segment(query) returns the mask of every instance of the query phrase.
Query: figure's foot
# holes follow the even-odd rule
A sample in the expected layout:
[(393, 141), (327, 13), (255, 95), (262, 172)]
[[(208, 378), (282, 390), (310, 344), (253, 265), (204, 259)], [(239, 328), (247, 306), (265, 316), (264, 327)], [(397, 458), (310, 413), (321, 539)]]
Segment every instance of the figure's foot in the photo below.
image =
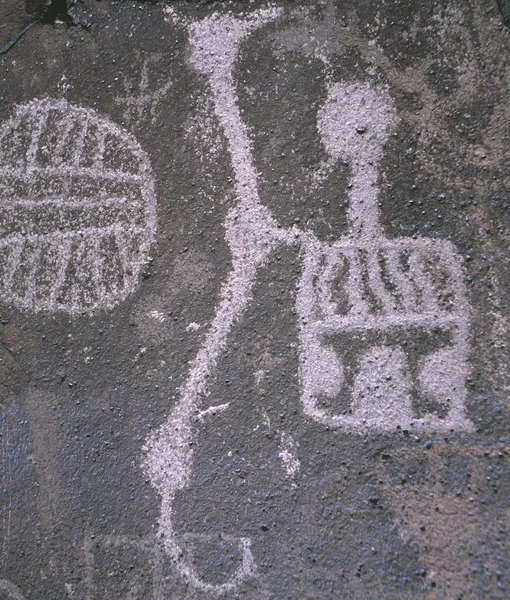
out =
[(177, 568), (183, 577), (199, 590), (221, 594), (234, 590), (244, 581), (254, 576), (256, 571), (255, 563), (251, 551), (251, 539), (220, 534), (216, 535), (187, 533), (180, 536), (177, 542), (181, 550), (177, 564)]

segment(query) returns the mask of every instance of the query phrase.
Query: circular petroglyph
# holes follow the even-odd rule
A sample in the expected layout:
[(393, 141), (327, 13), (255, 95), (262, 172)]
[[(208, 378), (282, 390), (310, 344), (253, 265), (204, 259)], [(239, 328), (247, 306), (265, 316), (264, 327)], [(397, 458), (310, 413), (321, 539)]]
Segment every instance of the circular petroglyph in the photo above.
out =
[(25, 309), (37, 311), (62, 311), (70, 313), (89, 313), (97, 309), (109, 309), (124, 299), (135, 289), (141, 268), (148, 258), (148, 252), (156, 231), (156, 202), (153, 178), (147, 156), (134, 138), (110, 120), (90, 109), (73, 106), (65, 100), (35, 100), (27, 104), (18, 106), (13, 117), (0, 127), (0, 301)]

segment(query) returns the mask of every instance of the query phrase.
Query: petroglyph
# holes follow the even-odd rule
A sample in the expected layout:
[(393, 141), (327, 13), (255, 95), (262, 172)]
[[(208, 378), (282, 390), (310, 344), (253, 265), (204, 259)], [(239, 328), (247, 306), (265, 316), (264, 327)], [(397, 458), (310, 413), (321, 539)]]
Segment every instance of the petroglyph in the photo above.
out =
[(101, 117), (93, 110), (74, 106), (63, 100), (36, 100), (16, 108), (15, 115), (0, 128), (0, 301), (25, 309), (36, 311), (62, 311), (70, 313), (89, 313), (97, 309), (111, 308), (127, 297), (136, 287), (141, 267), (145, 263), (156, 232), (156, 203), (153, 179), (148, 159), (134, 138), (107, 118)]
[(136, 538), (119, 535), (109, 535), (105, 536), (88, 536), (83, 543), (83, 552), (85, 559), (85, 600), (101, 600), (107, 597), (122, 597), (134, 600), (145, 598), (152, 600), (163, 600), (168, 597), (165, 593), (165, 581), (163, 568), (164, 552), (160, 543), (154, 537)]
[(270, 214), (260, 203), (257, 185), (257, 173), (253, 163), (251, 146), (246, 127), (241, 118), (233, 81), (233, 71), (241, 41), (256, 29), (276, 18), (280, 12), (276, 9), (258, 10), (242, 20), (229, 15), (214, 15), (201, 21), (188, 23), (189, 41), (191, 49), (190, 61), (193, 68), (207, 77), (212, 94), (216, 116), (224, 131), (234, 170), (238, 204), (228, 215), (225, 223), (226, 235), (233, 257), (233, 269), (221, 292), (221, 301), (210, 329), (200, 350), (191, 367), (187, 381), (182, 387), (180, 399), (161, 428), (148, 441), (145, 448), (144, 468), (161, 496), (162, 504), (159, 526), (166, 550), (176, 563), (182, 575), (199, 589), (213, 593), (223, 594), (234, 589), (244, 580), (255, 575), (256, 570), (248, 538), (239, 538), (237, 542), (242, 554), (241, 565), (230, 581), (220, 584), (210, 584), (199, 578), (192, 564), (186, 557), (186, 540), (179, 538), (173, 527), (172, 506), (176, 493), (189, 484), (193, 461), (193, 429), (198, 420), (229, 408), (223, 404), (212, 411), (200, 411), (201, 398), (207, 396), (210, 383), (214, 377), (217, 360), (225, 348), (229, 332), (234, 324), (242, 315), (249, 302), (251, 291), (258, 269), (263, 265), (271, 251), (279, 244), (295, 240), (294, 233), (280, 230)]
[[(330, 246), (320, 242), (311, 232), (280, 228), (266, 208), (261, 206), (251, 144), (239, 109), (234, 80), (234, 69), (241, 43), (251, 32), (278, 17), (279, 11), (268, 8), (240, 17), (216, 14), (198, 22), (181, 20), (188, 28), (191, 66), (208, 80), (216, 117), (224, 132), (233, 166), (238, 203), (225, 220), (226, 238), (232, 253), (232, 270), (224, 285), (213, 322), (180, 390), (180, 397), (164, 424), (146, 441), (143, 467), (161, 497), (160, 534), (166, 550), (183, 577), (196, 588), (214, 595), (232, 591), (245, 579), (257, 575), (249, 538), (237, 538), (243, 558), (235, 575), (226, 583), (210, 584), (200, 579), (189, 558), (189, 535), (174, 531), (172, 506), (177, 493), (189, 485), (194, 458), (193, 442), (198, 422), (230, 409), (230, 403), (203, 410), (201, 406), (215, 377), (218, 359), (225, 349), (230, 331), (247, 307), (259, 269), (278, 245), (293, 244), (301, 246), (304, 268), (297, 301), (300, 333), (300, 364), (301, 398), (305, 415), (328, 426), (367, 430), (393, 430), (397, 425), (408, 427), (414, 424), (431, 429), (470, 428), (464, 413), (464, 380), (466, 375), (468, 310), (461, 279), (461, 265), (452, 245), (441, 240), (385, 238), (380, 225), (377, 198), (378, 167), (385, 141), (395, 124), (395, 111), (387, 90), (362, 83), (330, 84), (327, 101), (318, 114), (318, 130), (332, 164), (341, 157), (350, 161), (351, 174), (349, 216), (350, 234)], [(286, 434), (281, 437), (280, 454), (287, 476), (293, 480), (300, 467), (296, 443)], [(327, 406), (343, 393), (343, 413)], [(170, 6), (164, 11), (175, 23), (177, 19), (175, 11)], [(348, 348), (351, 356), (343, 356)]]
[[(82, 546), (84, 561), (83, 584), (70, 586), (69, 598), (73, 598), (80, 589), (80, 596), (87, 600), (102, 600), (106, 598), (127, 598), (133, 600), (165, 600), (176, 597), (195, 597), (187, 595), (181, 596), (175, 588), (175, 580), (182, 575), (175, 571), (175, 565), (171, 563), (160, 538), (153, 535), (138, 537), (123, 535), (94, 535), (85, 536)], [(182, 546), (185, 560), (198, 578), (197, 572), (204, 560), (217, 558), (208, 554), (212, 543), (232, 557), (236, 555), (242, 559), (246, 543), (232, 536), (224, 535), (213, 540), (207, 535), (187, 533), (182, 536)]]
[(350, 161), (351, 175), (348, 216), (350, 234), (332, 245), (322, 244), (312, 236), (303, 236), (304, 268), (297, 304), (300, 321), (302, 399), (305, 413), (317, 421), (332, 426), (365, 429), (391, 430), (398, 426), (408, 428), (412, 426), (438, 430), (472, 428), (464, 413), (467, 360), (468, 307), (463, 285), (460, 261), (452, 245), (446, 241), (429, 239), (385, 238), (380, 225), (377, 192), (378, 167), (384, 144), (396, 121), (393, 104), (387, 90), (363, 84), (337, 84), (330, 87), (327, 99), (318, 116), (318, 129), (327, 152), (331, 157)]
[(151, 63), (156, 63), (162, 60), (162, 56), (157, 54), (144, 59), (141, 67), (140, 78), (138, 85), (138, 94), (129, 93), (135, 88), (133, 81), (124, 81), (125, 97), (115, 98), (115, 103), (124, 107), (124, 116), (130, 122), (133, 118), (139, 121), (149, 115), (153, 124), (154, 124), (157, 118), (157, 108), (173, 85), (169, 79), (165, 84), (158, 88), (149, 84), (149, 71)]

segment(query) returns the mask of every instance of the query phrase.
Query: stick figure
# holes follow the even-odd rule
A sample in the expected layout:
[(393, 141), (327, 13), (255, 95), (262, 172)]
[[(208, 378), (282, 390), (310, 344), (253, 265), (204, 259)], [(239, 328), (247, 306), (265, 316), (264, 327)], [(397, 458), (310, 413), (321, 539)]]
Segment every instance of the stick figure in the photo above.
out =
[[(226, 238), (232, 253), (232, 270), (222, 288), (220, 301), (210, 328), (181, 389), (180, 398), (163, 425), (151, 436), (145, 447), (144, 468), (161, 497), (160, 532), (167, 551), (183, 577), (200, 590), (221, 594), (232, 590), (257, 571), (248, 538), (238, 538), (242, 564), (229, 582), (216, 585), (201, 580), (186, 553), (186, 535), (178, 535), (173, 526), (173, 503), (177, 493), (189, 485), (193, 462), (192, 442), (197, 423), (229, 408), (228, 403), (201, 409), (215, 376), (217, 361), (226, 348), (229, 332), (248, 306), (256, 276), (271, 252), (281, 245), (297, 244), (301, 246), (304, 268), (297, 301), (301, 349), (300, 382), (304, 415), (325, 424), (362, 430), (394, 428), (396, 416), (403, 427), (415, 422), (424, 428), (470, 427), (463, 413), (463, 385), (467, 327), (466, 304), (460, 280), (460, 265), (451, 245), (435, 240), (385, 239), (379, 223), (376, 188), (378, 167), (385, 141), (394, 124), (394, 109), (387, 91), (364, 84), (333, 84), (318, 117), (318, 131), (329, 155), (351, 160), (352, 180), (349, 203), (349, 236), (332, 245), (322, 244), (312, 233), (281, 228), (260, 201), (250, 140), (237, 103), (233, 75), (240, 44), (251, 32), (278, 17), (278, 9), (265, 9), (240, 19), (230, 15), (214, 15), (201, 21), (188, 23), (191, 66), (208, 80), (216, 114), (226, 137), (234, 171), (237, 203), (225, 220)], [(415, 418), (410, 389), (415, 380), (430, 392), (447, 382), (452, 396), (447, 420), (429, 415)], [(440, 348), (426, 363), (419, 357), (406, 355), (401, 331), (445, 329), (449, 348)], [(320, 407), (322, 400), (341, 394), (346, 387), (349, 407), (345, 414), (334, 414)], [(359, 330), (367, 340), (358, 350), (350, 365), (341, 356), (345, 338), (356, 338)], [(426, 269), (430, 260), (442, 274), (439, 289)], [(444, 377), (435, 380), (433, 372), (439, 363), (448, 365)], [(335, 285), (345, 298), (344, 314), (334, 298)], [(397, 381), (379, 390), (379, 385), (393, 376)], [(453, 295), (443, 307), (439, 293)], [(414, 380), (407, 372), (415, 368)], [(339, 342), (340, 352), (332, 346)]]
[(173, 527), (172, 506), (176, 493), (188, 485), (192, 468), (193, 452), (190, 442), (193, 438), (193, 428), (198, 421), (228, 408), (225, 404), (200, 411), (201, 401), (208, 393), (218, 359), (225, 348), (229, 332), (248, 305), (252, 288), (258, 271), (269, 255), (279, 244), (292, 243), (299, 233), (280, 229), (266, 208), (261, 205), (258, 193), (257, 177), (246, 127), (241, 118), (235, 94), (232, 73), (240, 43), (254, 29), (275, 18), (279, 14), (277, 10), (269, 9), (257, 12), (242, 22), (228, 15), (214, 17), (189, 25), (189, 42), (192, 51), (190, 61), (197, 71), (207, 76), (213, 97), (216, 114), (225, 132), (234, 168), (238, 204), (228, 215), (225, 223), (226, 235), (233, 257), (233, 268), (221, 291), (221, 299), (213, 321), (202, 346), (191, 366), (187, 380), (181, 389), (180, 399), (163, 425), (147, 443), (144, 466), (161, 497), (160, 531), (167, 551), (183, 576), (200, 589), (221, 593), (234, 589), (241, 581), (254, 574), (255, 566), (250, 549), (250, 540), (244, 537), (239, 540), (242, 556), (242, 565), (230, 582), (219, 585), (208, 584), (200, 580), (190, 561), (183, 560), (183, 551)]

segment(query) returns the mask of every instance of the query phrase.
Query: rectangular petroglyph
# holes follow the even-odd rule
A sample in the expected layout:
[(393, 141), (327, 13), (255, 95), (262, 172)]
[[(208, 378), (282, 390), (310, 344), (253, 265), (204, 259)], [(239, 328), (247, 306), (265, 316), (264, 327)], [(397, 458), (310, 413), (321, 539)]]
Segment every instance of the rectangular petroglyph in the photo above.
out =
[(164, 554), (163, 548), (155, 537), (134, 538), (127, 536), (88, 536), (83, 543), (83, 551), (86, 562), (85, 585), (85, 600), (101, 600), (105, 598), (120, 598), (162, 600), (166, 597), (163, 568)]

